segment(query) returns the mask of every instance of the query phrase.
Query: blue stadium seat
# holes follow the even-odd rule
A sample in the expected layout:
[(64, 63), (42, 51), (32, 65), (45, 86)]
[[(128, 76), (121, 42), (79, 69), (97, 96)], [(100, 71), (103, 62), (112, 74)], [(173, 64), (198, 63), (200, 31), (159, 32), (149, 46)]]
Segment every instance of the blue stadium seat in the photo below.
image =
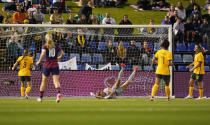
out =
[(176, 51), (188, 51), (186, 49), (186, 45), (183, 43), (177, 43), (176, 47)]
[(69, 60), (69, 57), (67, 52), (66, 54), (65, 52), (64, 57), (62, 57), (61, 62), (64, 62)]
[(129, 71), (133, 70), (132, 69), (131, 65), (126, 65), (125, 69), (123, 70)]
[(210, 71), (210, 70), (209, 66), (204, 66), (205, 71)]
[(107, 45), (107, 43), (105, 42), (99, 42), (98, 47), (99, 52), (100, 51), (104, 51)]
[(35, 51), (36, 50), (35, 46), (35, 42), (32, 42), (31, 46), (29, 48), (30, 51)]
[(36, 61), (38, 61), (40, 57), (40, 53), (36, 53)]
[(80, 55), (77, 53), (70, 53), (70, 59), (74, 58), (75, 57), (76, 57), (76, 61), (79, 62), (80, 62)]
[(208, 44), (206, 43), (201, 43), (201, 46), (205, 48), (206, 50), (207, 52), (208, 50)]
[(147, 71), (152, 71), (153, 69), (153, 67), (151, 66), (144, 66), (144, 70)]
[(77, 70), (85, 70), (85, 65), (77, 65)]
[(206, 63), (210, 63), (210, 55), (206, 55), (205, 62)]
[(130, 46), (130, 42), (123, 42), (123, 44), (126, 49)]
[(152, 42), (148, 42), (148, 47), (153, 49), (153, 43)]
[(184, 63), (189, 62), (193, 62), (193, 56), (191, 55), (186, 54), (184, 55), (183, 56), (183, 61)]
[(119, 70), (119, 66), (117, 65), (111, 65), (112, 70)]
[(182, 58), (180, 54), (174, 54), (174, 61), (172, 62), (182, 62)]
[(89, 43), (91, 50), (97, 50), (97, 47), (96, 42), (89, 42)]
[(82, 54), (82, 57), (81, 62), (91, 62), (92, 61), (91, 56), (90, 54), (86, 53), (87, 54)]
[(139, 49), (140, 51), (141, 47), (141, 42), (136, 42), (136, 44), (135, 44)]
[(188, 43), (188, 51), (191, 52), (192, 51), (193, 52), (194, 51), (195, 43)]
[(118, 46), (118, 42), (113, 42), (113, 46), (117, 48)]
[(93, 61), (94, 63), (98, 63), (103, 62), (103, 59), (102, 54), (94, 54), (93, 57)]
[(154, 51), (158, 51), (160, 48), (160, 43), (154, 43)]
[(188, 71), (188, 68), (187, 70), (186, 66), (178, 66), (178, 71)]

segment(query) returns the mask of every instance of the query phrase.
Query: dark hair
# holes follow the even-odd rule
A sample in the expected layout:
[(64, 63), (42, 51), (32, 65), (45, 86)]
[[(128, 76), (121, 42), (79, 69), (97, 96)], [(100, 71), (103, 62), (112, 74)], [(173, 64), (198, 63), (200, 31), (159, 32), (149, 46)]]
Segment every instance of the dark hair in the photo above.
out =
[(160, 46), (163, 47), (163, 48), (168, 50), (169, 45), (170, 45), (169, 41), (165, 39), (161, 44)]
[(30, 49), (26, 48), (24, 50), (24, 56), (27, 56), (29, 54), (29, 50)]

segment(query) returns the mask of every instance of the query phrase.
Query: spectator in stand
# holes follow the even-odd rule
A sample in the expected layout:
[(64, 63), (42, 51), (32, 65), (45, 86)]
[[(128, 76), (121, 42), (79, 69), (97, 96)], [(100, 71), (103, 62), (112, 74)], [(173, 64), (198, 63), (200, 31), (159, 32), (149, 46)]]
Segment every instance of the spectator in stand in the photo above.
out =
[(82, 29), (78, 29), (78, 33), (76, 41), (76, 48), (77, 52), (81, 53), (80, 54), (81, 56), (84, 51), (86, 53), (89, 52), (89, 47), (87, 42), (85, 38), (85, 36)]
[(208, 8), (208, 14), (204, 14), (202, 17), (204, 18), (202, 19), (207, 18), (209, 25), (210, 23), (210, 5)]
[[(108, 12), (107, 12), (105, 17), (102, 21), (102, 24), (105, 25), (112, 25), (110, 24), (115, 25), (116, 23), (116, 22), (114, 18), (110, 17), (110, 13)], [(104, 30), (104, 34), (108, 34), (113, 35), (114, 33), (114, 29), (109, 28), (105, 28)]]
[(200, 27), (202, 23), (202, 19), (200, 18), (198, 13), (194, 13), (193, 18), (191, 19), (194, 27), (195, 35), (195, 39), (194, 37), (195, 42), (199, 42), (200, 40), (199, 34), (200, 32)]
[(137, 4), (140, 9), (147, 10), (151, 10), (150, 0), (138, 0)]
[[(158, 31), (154, 28), (147, 28), (147, 33), (152, 34), (156, 33)], [(152, 19), (150, 19), (150, 21), (149, 25), (154, 25), (154, 20)]]
[(108, 42), (108, 44), (105, 50), (105, 54), (106, 62), (108, 63), (115, 64), (116, 63), (117, 51), (115, 47), (114, 48), (113, 43), (110, 39)]
[(42, 8), (38, 6), (36, 10), (33, 14), (33, 16), (35, 19), (37, 24), (41, 24), (46, 22), (46, 20), (44, 14), (40, 11), (41, 9)]
[(174, 36), (174, 40), (175, 46), (177, 42), (182, 43), (183, 42), (184, 34), (184, 25), (179, 17), (178, 16), (175, 25), (174, 23), (173, 30)]
[(4, 19), (4, 17), (0, 12), (0, 24), (2, 24)]
[[(161, 22), (161, 25), (170, 25), (170, 21), (168, 16), (165, 16), (164, 20)], [(159, 30), (158, 28), (158, 33), (162, 33), (160, 34), (164, 33), (166, 33), (164, 34), (168, 33), (168, 29), (166, 28), (160, 28)]]
[(178, 17), (182, 19), (182, 21), (185, 21), (186, 17), (186, 13), (185, 9), (182, 4), (183, 3), (179, 1), (177, 4), (177, 7), (174, 9), (177, 10), (178, 16)]
[(92, 14), (92, 8), (88, 5), (88, 1), (84, 1), (82, 6), (78, 14), (78, 16), (80, 19), (82, 15), (85, 15), (86, 17), (86, 22), (88, 22), (90, 18), (90, 17)]
[(13, 36), (12, 35), (11, 39), (10, 39), (8, 44), (6, 48), (6, 61), (9, 65), (9, 68), (12, 68), (14, 63), (15, 63), (19, 55), (18, 56), (18, 52), (19, 48), (18, 45), (15, 40), (15, 37)]
[(187, 43), (190, 42), (194, 41), (195, 35), (194, 27), (191, 21), (190, 16), (189, 18), (188, 16), (187, 21), (184, 25), (185, 33), (186, 41)]
[(28, 19), (29, 20), (29, 24), (36, 24), (36, 20), (33, 15), (33, 12), (29, 11), (31, 12), (28, 12), (27, 20)]
[(131, 40), (133, 41), (130, 41), (130, 45), (127, 49), (126, 56), (128, 57), (126, 57), (128, 61), (127, 62), (128, 64), (133, 65), (138, 65), (139, 59), (140, 51), (136, 45), (135, 46), (135, 41)]
[(50, 19), (51, 24), (62, 24), (63, 23), (63, 19), (61, 15), (61, 14), (58, 13), (58, 8), (54, 8), (53, 10), (53, 14), (51, 14)]
[(208, 12), (208, 8), (210, 7), (210, 0), (206, 0), (206, 2), (204, 3), (206, 3), (203, 8), (203, 10)]
[(92, 14), (90, 18), (89, 23), (90, 24), (96, 25), (99, 24), (98, 20), (97, 20), (95, 15)]
[(200, 7), (196, 2), (195, 0), (190, 0), (190, 4), (187, 6), (186, 11), (186, 17), (189, 17), (194, 9), (194, 5), (197, 5), (198, 6), (198, 10), (201, 11)]
[(85, 15), (83, 13), (80, 17), (79, 22), (78, 20), (78, 24), (88, 24), (88, 22)]
[(50, 7), (50, 3), (49, 0), (41, 0), (40, 3), (41, 8), (41, 12), (45, 14), (47, 13), (47, 8)]
[(77, 24), (76, 20), (75, 20), (73, 15), (71, 14), (70, 14), (68, 19), (66, 20), (66, 24)]
[(209, 45), (208, 41), (208, 38), (210, 38), (210, 24), (209, 26), (207, 18), (204, 18), (203, 23), (202, 25), (201, 23), (201, 32), (202, 42), (204, 43), (208, 43)]
[(178, 17), (178, 13), (176, 9), (174, 12), (174, 14), (175, 15), (171, 16), (170, 20), (170, 24), (172, 24), (172, 27), (176, 21), (177, 17)]
[(198, 13), (199, 17), (199, 18), (203, 18), (202, 17), (201, 11), (198, 10), (198, 6), (196, 5), (194, 5), (194, 9), (191, 14), (190, 17), (192, 18), (194, 14), (194, 13)]
[(4, 11), (16, 11), (16, 1), (15, 0), (11, 0), (11, 2), (5, 3), (3, 8), (1, 9)]
[(170, 19), (173, 15), (174, 17), (175, 6), (174, 5), (170, 5), (170, 8), (168, 13), (167, 14), (167, 15)]
[(26, 13), (28, 9), (32, 7), (32, 5), (31, 1), (27, 0), (24, 0), (23, 5), (23, 7), (25, 11)]
[(4, 24), (12, 24), (12, 17), (10, 12), (7, 12), (6, 16), (3, 21)]
[[(125, 28), (121, 29), (123, 28), (118, 28), (118, 34), (121, 35), (131, 35), (133, 32), (133, 28)], [(132, 25), (131, 21), (129, 20), (128, 19), (128, 15), (124, 15), (123, 17), (123, 21), (122, 19), (121, 22), (120, 21), (119, 25)]]
[(27, 18), (27, 14), (26, 13), (21, 11), (21, 6), (19, 5), (17, 6), (17, 10), (13, 15), (13, 23), (19, 24), (23, 24), (25, 19)]
[(125, 60), (126, 58), (126, 50), (123, 44), (123, 41), (120, 41), (118, 46), (117, 49), (117, 63), (119, 64), (123, 63), (123, 64), (127, 61)]
[(152, 5), (153, 7), (166, 8), (170, 6), (165, 0), (153, 0), (153, 4)]
[(146, 41), (144, 41), (144, 43), (140, 51), (141, 53), (140, 54), (140, 58), (142, 66), (143, 71), (144, 70), (144, 66), (147, 65), (149, 65), (151, 62), (151, 58), (150, 60), (151, 54), (152, 49), (150, 47), (149, 49), (148, 42)]

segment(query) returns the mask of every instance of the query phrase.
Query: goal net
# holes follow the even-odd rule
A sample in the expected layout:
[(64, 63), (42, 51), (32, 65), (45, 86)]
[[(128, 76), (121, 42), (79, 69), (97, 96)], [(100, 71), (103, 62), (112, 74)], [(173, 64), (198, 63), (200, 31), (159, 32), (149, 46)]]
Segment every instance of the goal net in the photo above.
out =
[[(155, 80), (155, 72), (156, 65), (153, 64), (151, 60), (153, 58), (154, 54), (160, 47), (160, 42), (165, 39), (167, 39), (172, 43), (172, 33), (171, 26), (165, 25), (57, 25), (41, 24), (33, 25), (29, 24), (25, 25), (8, 24), (0, 24), (0, 73), (1, 77), (0, 96), (20, 96), (20, 80), (17, 75), (18, 71), (12, 71), (11, 68), (19, 56), (23, 55), (24, 48), (28, 48), (30, 50), (30, 54), (34, 60), (34, 66), (40, 56), (41, 48), (45, 43), (45, 35), (48, 33), (52, 34), (56, 44), (60, 45), (65, 54), (61, 61), (59, 63), (61, 88), (63, 96), (69, 97), (74, 96), (90, 96), (89, 92), (95, 92), (98, 90), (104, 90), (106, 83), (113, 84), (116, 80), (121, 67), (120, 68), (121, 63), (127, 64), (126, 65), (121, 81), (121, 85), (127, 80), (132, 71), (133, 67), (138, 66), (139, 69), (127, 89), (121, 96), (150, 96), (151, 90)], [(38, 96), (41, 80), (42, 66), (35, 66), (35, 70), (32, 71), (32, 84), (33, 86), (29, 96)], [(55, 90), (51, 76), (50, 76), (46, 89), (45, 96), (55, 96)], [(162, 81), (156, 96), (165, 96), (164, 84)], [(170, 51), (172, 51), (172, 44), (170, 46)], [(172, 83), (170, 83), (171, 87), (172, 89)]]

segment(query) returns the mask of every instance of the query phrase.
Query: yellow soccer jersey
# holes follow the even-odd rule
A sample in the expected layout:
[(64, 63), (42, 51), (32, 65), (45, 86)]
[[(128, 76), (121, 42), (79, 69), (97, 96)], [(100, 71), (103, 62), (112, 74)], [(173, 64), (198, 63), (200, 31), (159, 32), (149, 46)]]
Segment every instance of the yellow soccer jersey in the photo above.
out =
[(31, 66), (33, 63), (33, 58), (28, 56), (25, 56), (23, 59), (23, 56), (21, 56), (16, 60), (19, 62), (20, 66), (20, 70), (18, 74), (18, 76), (31, 76), (30, 70)]
[(192, 73), (199, 74), (205, 74), (204, 65), (204, 57), (202, 53), (203, 52), (198, 52), (200, 53), (195, 54), (194, 61), (194, 67), (199, 64), (200, 61), (201, 63), (201, 67), (199, 67), (193, 70), (195, 71)]
[(161, 49), (162, 50), (158, 50), (155, 55), (155, 58), (159, 59), (158, 60), (158, 65), (156, 70), (156, 74), (165, 75), (170, 75), (169, 64), (168, 60), (169, 61), (172, 60), (172, 53), (167, 50)]

